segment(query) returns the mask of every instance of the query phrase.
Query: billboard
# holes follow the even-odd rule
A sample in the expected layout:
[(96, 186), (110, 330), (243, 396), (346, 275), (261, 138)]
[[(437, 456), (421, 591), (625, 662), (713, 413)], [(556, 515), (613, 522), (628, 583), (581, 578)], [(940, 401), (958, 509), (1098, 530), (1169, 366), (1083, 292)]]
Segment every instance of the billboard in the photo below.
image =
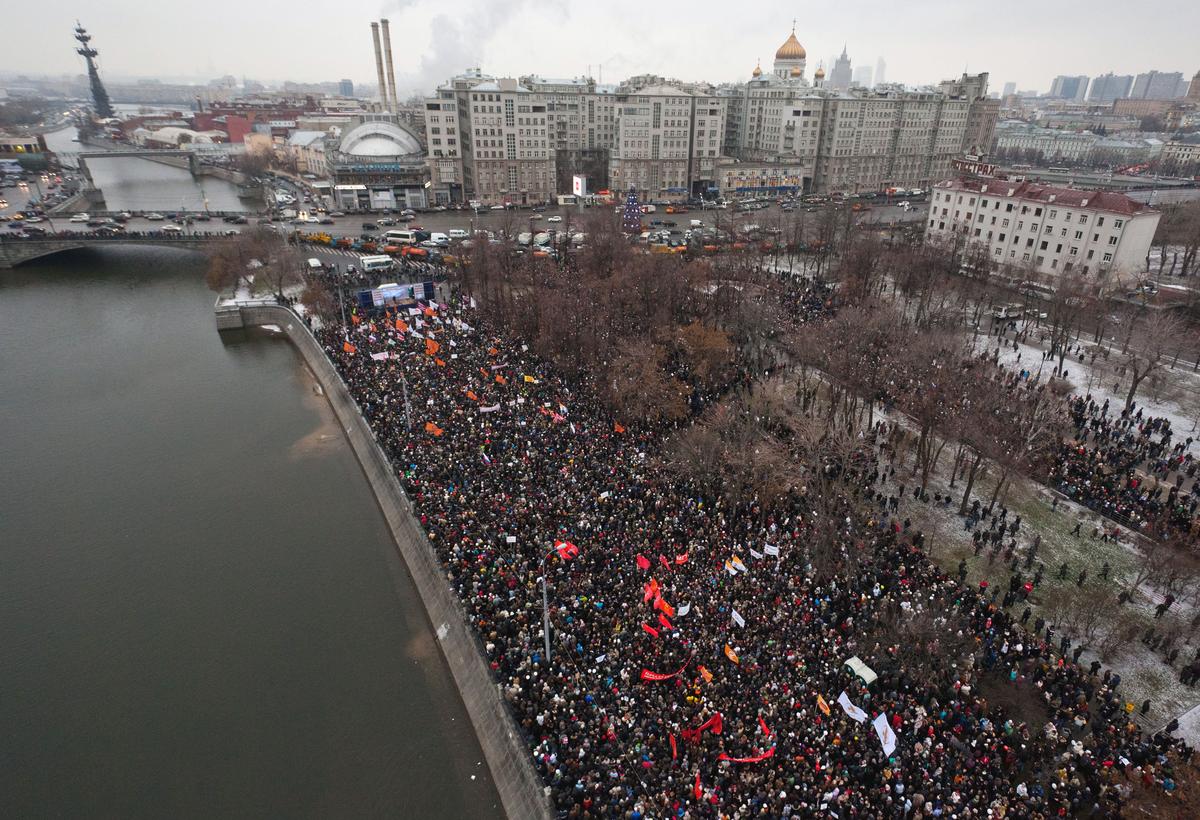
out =
[(586, 177), (581, 175), (573, 175), (572, 193), (577, 196), (585, 196), (587, 192), (586, 189)]

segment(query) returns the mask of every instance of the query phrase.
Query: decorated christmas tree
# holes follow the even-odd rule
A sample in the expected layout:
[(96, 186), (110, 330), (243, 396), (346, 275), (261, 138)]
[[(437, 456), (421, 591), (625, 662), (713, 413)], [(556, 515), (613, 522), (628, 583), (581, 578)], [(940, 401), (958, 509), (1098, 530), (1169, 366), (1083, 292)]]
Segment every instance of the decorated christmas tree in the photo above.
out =
[(642, 229), (641, 219), (642, 215), (641, 206), (638, 200), (635, 190), (631, 187), (627, 195), (626, 201), (623, 210), (622, 218), (623, 222), (623, 230), (628, 233), (640, 233)]

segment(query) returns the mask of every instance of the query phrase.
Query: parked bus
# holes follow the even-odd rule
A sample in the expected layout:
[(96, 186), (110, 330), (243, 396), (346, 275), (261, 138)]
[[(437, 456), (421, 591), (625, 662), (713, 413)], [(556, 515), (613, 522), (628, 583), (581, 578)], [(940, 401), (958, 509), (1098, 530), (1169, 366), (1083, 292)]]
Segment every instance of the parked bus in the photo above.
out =
[(384, 270), (390, 270), (393, 266), (393, 259), (389, 256), (383, 255), (361, 256), (360, 263), (360, 268), (364, 271), (370, 272)]

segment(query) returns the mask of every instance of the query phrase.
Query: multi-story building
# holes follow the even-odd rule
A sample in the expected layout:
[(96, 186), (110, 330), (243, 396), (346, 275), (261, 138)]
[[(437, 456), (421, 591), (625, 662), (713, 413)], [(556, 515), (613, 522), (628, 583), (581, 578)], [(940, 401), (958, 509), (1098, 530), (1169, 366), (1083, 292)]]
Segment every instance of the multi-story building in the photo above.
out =
[(1200, 71), (1197, 71), (1190, 82), (1186, 98), (1190, 102), (1200, 104)]
[(354, 85), (351, 79), (341, 79), (338, 83), (338, 94), (344, 97), (354, 97)]
[(1091, 88), (1088, 98), (1088, 102), (1107, 104), (1130, 95), (1134, 80), (1133, 75), (1115, 75), (1110, 72), (1094, 78), (1091, 83)]
[(1016, 162), (1028, 162), (1038, 160), (1047, 160), (1058, 163), (1081, 163), (1086, 160), (1098, 138), (1095, 134), (1044, 128), (1019, 121), (1001, 123), (996, 130), (994, 152), (998, 159)]
[(512, 204), (533, 204), (552, 200), (555, 192), (554, 153), (549, 135), (547, 101), (543, 95), (529, 90), (510, 77), (473, 86), (469, 92), (471, 141), (474, 153), (475, 198), (485, 202)]
[(1051, 97), (1069, 100), (1084, 101), (1089, 82), (1089, 77), (1082, 75), (1075, 76), (1061, 75), (1054, 78), (1049, 95)]
[(1154, 70), (1137, 75), (1130, 94), (1133, 99), (1171, 100), (1183, 97), (1187, 91), (1188, 85), (1181, 72), (1162, 72)]
[(1164, 145), (1161, 155), (1161, 167), (1167, 173), (1182, 176), (1193, 177), (1200, 176), (1200, 134), (1191, 134), (1168, 142)]
[(936, 184), (931, 199), (926, 231), (927, 240), (984, 247), (993, 263), (1042, 275), (1056, 276), (1075, 272), (1088, 277), (1124, 279), (1132, 277), (1143, 265), (1161, 215), (1157, 211), (1120, 193), (1082, 190), (1000, 180), (966, 182), (954, 180)]
[(689, 164), (691, 153), (693, 95), (676, 87), (663, 85), (643, 88), (635, 92), (617, 95), (616, 102), (618, 116), (616, 138), (611, 154), (609, 172), (611, 186), (618, 190), (634, 189), (644, 197), (653, 200), (686, 196), (689, 192)]
[(835, 61), (829, 76), (828, 84), (831, 89), (838, 90), (845, 90), (849, 88), (852, 82), (852, 69), (851, 62), (844, 44), (842, 53)]
[(430, 204), (426, 192), (428, 173), (425, 150), (418, 134), (410, 130), (392, 114), (368, 114), (362, 116), (336, 139), (325, 138), (324, 160), (334, 184), (333, 193), (337, 207), (349, 210), (380, 210), (402, 208), (422, 208)]

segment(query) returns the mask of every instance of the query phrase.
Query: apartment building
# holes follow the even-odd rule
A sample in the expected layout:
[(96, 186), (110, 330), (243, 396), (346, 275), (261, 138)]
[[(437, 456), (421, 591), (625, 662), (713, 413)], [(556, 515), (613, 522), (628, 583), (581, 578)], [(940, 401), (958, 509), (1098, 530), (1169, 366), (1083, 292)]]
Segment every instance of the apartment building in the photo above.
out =
[(1160, 213), (1120, 193), (1075, 189), (1006, 181), (969, 182), (956, 180), (938, 183), (933, 190), (926, 230), (926, 240), (983, 245), (994, 263), (1042, 275), (1057, 276), (1074, 272), (1089, 277), (1123, 279), (1132, 278), (1142, 267), (1160, 218)]

